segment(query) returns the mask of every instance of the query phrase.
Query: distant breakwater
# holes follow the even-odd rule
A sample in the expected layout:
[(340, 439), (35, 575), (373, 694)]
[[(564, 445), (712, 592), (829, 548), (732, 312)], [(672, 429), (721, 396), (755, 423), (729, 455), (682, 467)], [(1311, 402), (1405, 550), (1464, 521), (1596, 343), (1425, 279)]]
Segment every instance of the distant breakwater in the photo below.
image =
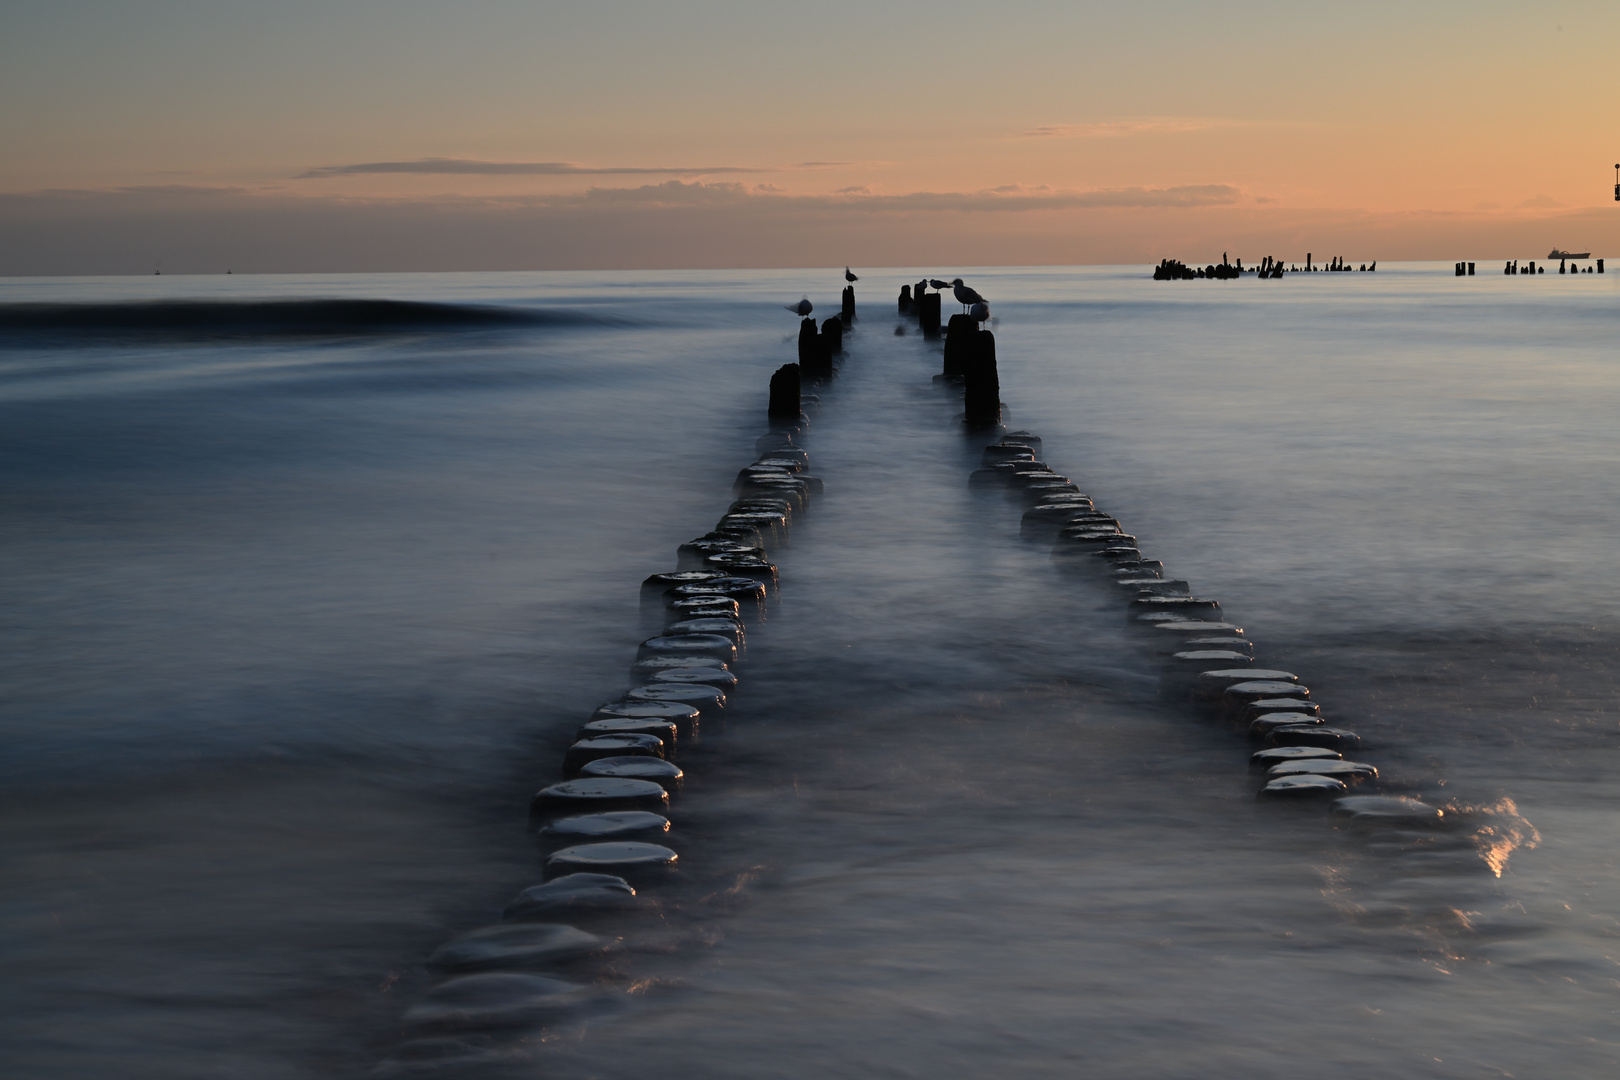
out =
[(1188, 265), (1178, 260), (1164, 259), (1152, 270), (1152, 279), (1156, 281), (1205, 279), (1212, 280), (1235, 280), (1248, 276), (1256, 280), (1274, 280), (1282, 278), (1286, 273), (1345, 272), (1376, 272), (1377, 262), (1354, 265), (1336, 256), (1325, 266), (1315, 264), (1313, 253), (1308, 253), (1304, 266), (1285, 264), (1271, 256), (1264, 257), (1259, 265), (1244, 267), (1241, 258), (1233, 261), (1223, 252), (1222, 262), (1201, 267)]

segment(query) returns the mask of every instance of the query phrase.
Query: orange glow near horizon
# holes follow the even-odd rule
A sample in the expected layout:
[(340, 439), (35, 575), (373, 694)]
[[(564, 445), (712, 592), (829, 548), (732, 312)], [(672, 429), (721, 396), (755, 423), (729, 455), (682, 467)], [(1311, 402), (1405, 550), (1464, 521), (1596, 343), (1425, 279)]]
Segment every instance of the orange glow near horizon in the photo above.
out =
[[(1620, 10), (1604, 4), (1360, 4), (1353, 11), (1272, 3), (1101, 5), (1013, 2), (991, 11), (958, 2), (868, 10), (860, 6), (703, 2), (679, 8), (636, 2), (577, 7), (484, 0), (459, 6), (361, 1), (336, 7), (298, 0), (272, 8), (164, 2), (133, 8), (73, 0), (12, 17), (0, 53), (7, 155), (0, 167), (0, 240), (20, 221), (184, 217), (178, 201), (196, 199), (198, 218), (328, 220), (347, 209), (358, 223), (414, 206), (434, 215), (526, 212), (563, 241), (543, 255), (557, 266), (611, 250), (611, 265), (667, 265), (679, 250), (617, 234), (609, 202), (635, 206), (640, 230), (673, 238), (697, 210), (718, 234), (712, 251), (691, 248), (691, 265), (810, 265), (816, 227), (879, 263), (908, 263), (928, 229), (946, 225), (997, 263), (1146, 261), (1198, 241), (1251, 251), (1320, 234), (1325, 248), (1390, 258), (1540, 257), (1539, 247), (1604, 248), (1620, 238), (1611, 180), (1620, 134), (1605, 74)], [(941, 217), (925, 223), (903, 197), (922, 194)], [(805, 228), (757, 228), (766, 215), (799, 219)], [(376, 268), (407, 268), (379, 248)], [(349, 254), (365, 263), (362, 227)]]

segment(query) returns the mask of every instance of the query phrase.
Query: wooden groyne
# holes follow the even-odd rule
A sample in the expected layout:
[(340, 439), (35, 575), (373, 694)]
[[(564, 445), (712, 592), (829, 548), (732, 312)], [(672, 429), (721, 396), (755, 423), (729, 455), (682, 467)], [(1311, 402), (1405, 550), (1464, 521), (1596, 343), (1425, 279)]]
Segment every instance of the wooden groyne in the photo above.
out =
[(1339, 257), (1334, 257), (1327, 266), (1315, 265), (1312, 253), (1308, 253), (1304, 266), (1285, 264), (1271, 256), (1264, 257), (1258, 265), (1244, 267), (1240, 258), (1233, 262), (1224, 252), (1221, 263), (1204, 266), (1190, 266), (1178, 260), (1164, 258), (1152, 271), (1152, 279), (1157, 281), (1180, 280), (1239, 280), (1246, 276), (1259, 280), (1279, 280), (1287, 273), (1343, 272), (1377, 272), (1377, 261), (1354, 265)]
[[(1585, 266), (1575, 259), (1560, 259), (1557, 274), (1605, 274), (1605, 260), (1601, 258)], [(1545, 265), (1539, 265), (1533, 260), (1528, 260), (1522, 264), (1517, 260), (1508, 260), (1504, 263), (1503, 274), (1510, 276), (1522, 274), (1543, 274), (1547, 272)], [(1469, 263), (1469, 275), (1473, 272), (1473, 264)]]
[(694, 745), (720, 731), (740, 682), (750, 636), (761, 631), (763, 611), (775, 601), (780, 572), (772, 558), (824, 487), (809, 470), (808, 415), (820, 402), (807, 388), (835, 377), (856, 307), (853, 285), (842, 292), (839, 314), (819, 325), (809, 316), (800, 322), (799, 363), (782, 365), (770, 376), (766, 428), (755, 440), (755, 459), (738, 471), (730, 501), (712, 529), (679, 546), (673, 568), (647, 577), (639, 586), (643, 620), (657, 632), (642, 640), (629, 664), (630, 688), (580, 717), (555, 781), (540, 787), (529, 804), (530, 826), (544, 858), (542, 881), (519, 892), (494, 923), (457, 935), (427, 959), (439, 981), (403, 1016), (403, 1041), (378, 1072), (402, 1075), (527, 1037), (526, 1032), (582, 1018), (603, 1003), (603, 992), (578, 975), (606, 959), (623, 929), (659, 917), (662, 893), (681, 888), (677, 809)]
[(1358, 732), (1336, 721), (1297, 673), (1264, 665), (1262, 652), (1241, 625), (1228, 620), (1218, 599), (1196, 592), (1188, 581), (1169, 575), (1162, 562), (1145, 554), (1138, 538), (1069, 477), (1058, 473), (1042, 460), (1043, 440), (1030, 431), (1007, 431), (1000, 421), (1006, 406), (998, 404), (995, 418), (970, 403), (968, 378), (952, 375), (953, 360), (946, 358), (946, 372), (935, 377), (935, 384), (962, 385), (964, 430), (980, 449), (978, 466), (968, 478), (969, 488), (1000, 490), (1021, 510), (1021, 534), (1030, 541), (1050, 544), (1053, 564), (1065, 576), (1083, 578), (1116, 596), (1123, 623), (1121, 631), (1158, 672), (1161, 694), (1190, 714), (1226, 725), (1250, 742), (1246, 764), (1256, 777), (1256, 799), (1327, 806), (1335, 817), (1364, 825), (1434, 828), (1455, 823), (1456, 815), (1402, 791), (1362, 756), (1368, 744)]

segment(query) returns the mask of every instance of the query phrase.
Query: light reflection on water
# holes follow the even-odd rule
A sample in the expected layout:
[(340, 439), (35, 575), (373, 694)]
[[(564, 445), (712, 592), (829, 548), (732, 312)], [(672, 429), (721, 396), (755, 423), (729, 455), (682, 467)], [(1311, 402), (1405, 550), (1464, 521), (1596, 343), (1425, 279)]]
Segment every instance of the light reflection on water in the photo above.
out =
[[(982, 272), (972, 280), (996, 301), (1004, 399), (1067, 471), (1173, 569), (1247, 625), (1265, 664), (1299, 672), (1394, 786), (1464, 810), (1472, 832), (1372, 837), (1296, 809), (1255, 805), (1245, 743), (1162, 702), (1109, 597), (1053, 572), (1042, 549), (1019, 541), (1015, 506), (965, 489), (973, 458), (930, 378), (938, 358), (872, 295), (809, 442), (828, 491), (781, 553), (783, 599), (755, 635), (732, 722), (692, 763), (674, 838), (698, 890), (654, 925), (633, 926), (606, 985), (631, 990), (629, 1011), (442, 1066), (569, 1075), (1044, 1074), (1234, 1076), (1294, 1069), (1303, 1051), (1323, 1075), (1607, 1075), (1613, 1066), (1613, 809), (1616, 508), (1609, 284), (1446, 279), (1380, 270), (1378, 278), (1147, 284), (1107, 271)], [(92, 353), (54, 382), (37, 352), (0, 399), (9, 423), (5, 650), (20, 657), (3, 715), (8, 796), (4, 1014), (36, 1075), (350, 1073), (398, 1052), (397, 1017), (429, 984), (420, 960), (445, 937), (488, 921), (537, 870), (521, 833), (524, 802), (588, 707), (617, 693), (636, 637), (635, 583), (716, 518), (757, 431), (768, 371), (791, 357), (777, 294), (817, 293), (813, 274), (766, 274), (230, 281), (228, 288), (590, 307), (638, 324), (349, 341)]]

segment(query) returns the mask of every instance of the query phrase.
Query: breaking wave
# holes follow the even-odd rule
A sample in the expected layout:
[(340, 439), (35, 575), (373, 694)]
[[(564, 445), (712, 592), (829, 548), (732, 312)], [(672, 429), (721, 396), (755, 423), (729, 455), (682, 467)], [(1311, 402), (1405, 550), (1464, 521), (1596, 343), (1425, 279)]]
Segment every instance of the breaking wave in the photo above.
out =
[(0, 339), (31, 339), (38, 344), (105, 339), (209, 340), (268, 337), (340, 337), (551, 326), (596, 325), (613, 320), (562, 310), (381, 299), (330, 299), (141, 301), (79, 304), (61, 303), (0, 305)]

